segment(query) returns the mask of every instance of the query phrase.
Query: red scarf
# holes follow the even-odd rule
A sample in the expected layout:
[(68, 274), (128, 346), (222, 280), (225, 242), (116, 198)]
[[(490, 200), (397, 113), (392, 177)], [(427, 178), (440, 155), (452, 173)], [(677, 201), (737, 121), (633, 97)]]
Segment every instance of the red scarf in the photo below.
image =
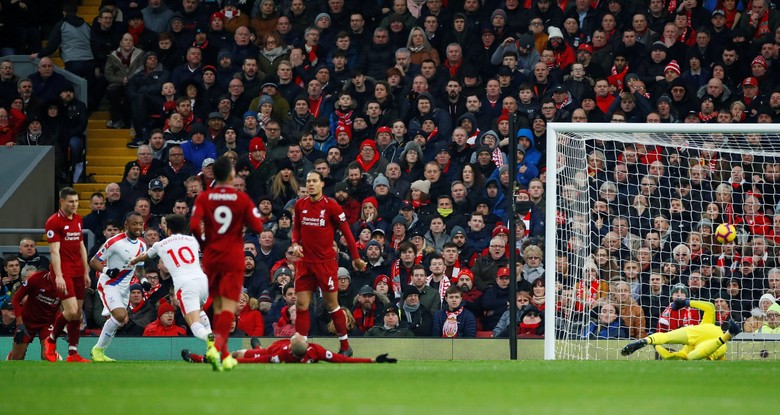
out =
[(450, 76), (451, 78), (455, 78), (457, 77), (457, 73), (461, 66), (462, 66), (462, 62), (459, 63), (454, 65), (450, 64), (449, 60), (445, 60), (445, 62), (444, 66), (449, 70)]
[(136, 28), (128, 27), (128, 32), (132, 35), (134, 42), (135, 46), (139, 44), (139, 38), (140, 34), (144, 31), (144, 23), (140, 23)]
[[(769, 12), (765, 12), (764, 16), (760, 20), (758, 25), (754, 33), (754, 39), (760, 38), (771, 32), (771, 28), (770, 28), (768, 20)], [(752, 13), (751, 11), (748, 15), (748, 20)]]
[(318, 56), (317, 54), (318, 46), (309, 47), (308, 45), (305, 45), (305, 50), (307, 50), (308, 57), (310, 65), (308, 66), (312, 67), (316, 66), (318, 62)]
[(309, 104), (310, 111), (316, 119), (319, 115), (320, 110), (322, 101), (323, 101), (323, 97), (321, 95), (319, 98), (315, 99), (307, 98), (307, 100)]
[(354, 110), (352, 110), (345, 112), (337, 109), (333, 111), (338, 118), (337, 124), (341, 124), (347, 127), (351, 130), (353, 121), (352, 119)]
[(376, 150), (374, 156), (369, 162), (365, 162), (363, 159), (362, 155), (359, 154), (356, 159), (356, 162), (364, 172), (369, 172), (372, 167), (376, 165), (381, 157), (380, 156)]
[(375, 325), (374, 313), (376, 308), (376, 304), (373, 304), (370, 310), (366, 313), (362, 306), (356, 308), (355, 312), (353, 314), (357, 326), (362, 332), (366, 332), (369, 329)]
[(429, 204), (429, 202), (425, 202), (412, 200), (412, 205), (414, 210), (416, 210)]
[(714, 112), (709, 115), (706, 115), (701, 112), (699, 112), (698, 115), (699, 119), (703, 122), (707, 122), (716, 118), (717, 118), (718, 114), (717, 112)]

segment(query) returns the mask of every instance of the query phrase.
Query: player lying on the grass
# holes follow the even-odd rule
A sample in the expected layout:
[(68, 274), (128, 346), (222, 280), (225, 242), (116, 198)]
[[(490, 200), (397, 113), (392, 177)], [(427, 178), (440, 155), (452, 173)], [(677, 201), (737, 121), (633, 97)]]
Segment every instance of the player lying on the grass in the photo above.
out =
[[(295, 333), (290, 339), (278, 340), (266, 348), (260, 347), (259, 342), (248, 350), (240, 350), (232, 352), (233, 356), (240, 363), (315, 363), (321, 361), (333, 363), (396, 363), (397, 359), (391, 358), (386, 354), (381, 354), (375, 358), (357, 358), (344, 356), (326, 349), (322, 346), (315, 343), (307, 342), (306, 338), (299, 333)], [(186, 361), (196, 363), (204, 362), (204, 356), (190, 353), (185, 348), (182, 352), (182, 358)]]
[(157, 242), (145, 253), (134, 258), (130, 262), (130, 266), (149, 259), (160, 258), (173, 279), (175, 294), (180, 300), (182, 314), (190, 327), (194, 336), (210, 344), (209, 336), (212, 332), (210, 322), (202, 307), (208, 299), (208, 279), (201, 267), (198, 254), (199, 248), (199, 243), (194, 237), (186, 234), (189, 224), (187, 219), (181, 215), (166, 215), (167, 238)]
[[(728, 321), (728, 331), (724, 332), (715, 323), (716, 312), (714, 304), (710, 302), (684, 299), (676, 299), (672, 304), (672, 309), (677, 310), (690, 306), (705, 312), (699, 325), (683, 327), (666, 333), (656, 333), (627, 345), (621, 350), (621, 354), (625, 356), (629, 355), (649, 344), (655, 345), (655, 349), (663, 359), (682, 360), (698, 360), (702, 359), (719, 360), (725, 359), (726, 343), (740, 332), (740, 327), (735, 321)], [(672, 352), (661, 346), (663, 344), (684, 344), (683, 348), (677, 352)]]
[[(58, 296), (53, 274), (47, 270), (32, 273), (21, 285), (15, 294), (12, 301), (17, 327), (13, 339), (12, 349), (8, 356), (8, 360), (24, 360), (29, 344), (38, 336), (41, 343), (41, 359), (46, 361), (45, 350), (45, 342), (49, 335), (56, 315), (60, 308), (60, 300)], [(59, 358), (58, 354), (54, 356)]]

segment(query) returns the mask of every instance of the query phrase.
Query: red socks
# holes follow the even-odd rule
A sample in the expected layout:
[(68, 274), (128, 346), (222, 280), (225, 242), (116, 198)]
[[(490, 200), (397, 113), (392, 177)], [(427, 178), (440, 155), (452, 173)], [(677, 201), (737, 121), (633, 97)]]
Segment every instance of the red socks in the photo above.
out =
[(300, 309), (296, 309), (297, 314), (296, 319), (295, 325), (296, 331), (300, 334), (304, 336), (308, 336), (310, 328), (310, 313), (308, 309), (304, 310)]
[(212, 330), (215, 335), (215, 348), (221, 352), (223, 359), (229, 355), (229, 351), (227, 347), (227, 341), (229, 336), (230, 328), (235, 318), (234, 314), (229, 311), (225, 310), (215, 316), (214, 323)]
[(340, 350), (347, 350), (349, 347), (349, 342), (347, 336), (346, 316), (345, 315), (344, 310), (340, 308), (335, 311), (330, 313), (330, 316), (333, 321), (336, 331), (340, 341)]
[(68, 342), (69, 346), (68, 351), (69, 355), (78, 354), (78, 345), (80, 337), (80, 320), (75, 320), (67, 322), (68, 334)]
[(52, 343), (56, 343), (57, 338), (61, 335), (64, 329), (68, 322), (62, 313), (58, 313), (55, 319), (51, 333), (49, 339)]

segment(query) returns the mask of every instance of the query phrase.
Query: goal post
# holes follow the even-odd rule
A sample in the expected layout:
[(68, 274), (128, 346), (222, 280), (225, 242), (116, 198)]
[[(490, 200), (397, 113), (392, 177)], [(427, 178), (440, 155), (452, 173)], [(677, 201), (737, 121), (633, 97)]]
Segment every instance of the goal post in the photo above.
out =
[[(766, 322), (766, 311), (758, 304), (765, 294), (780, 295), (780, 258), (779, 227), (775, 238), (773, 217), (780, 204), (780, 126), (773, 124), (638, 124), (616, 123), (548, 123), (546, 136), (545, 227), (545, 359), (595, 359), (618, 358), (620, 348), (631, 338), (667, 328), (668, 308), (673, 288), (691, 298), (718, 303), (716, 319), (732, 319), (752, 329)], [(755, 345), (744, 343), (728, 352), (741, 354), (739, 358), (766, 358), (766, 351), (776, 349), (758, 343), (775, 341), (780, 335), (740, 335), (736, 339), (757, 339)], [(715, 241), (713, 234), (720, 223), (732, 223), (739, 230), (736, 242), (724, 244)], [(672, 326), (692, 323), (699, 314), (685, 311), (685, 319), (675, 314)], [(639, 358), (654, 358), (654, 349), (648, 346)], [(557, 261), (566, 274), (559, 276)]]

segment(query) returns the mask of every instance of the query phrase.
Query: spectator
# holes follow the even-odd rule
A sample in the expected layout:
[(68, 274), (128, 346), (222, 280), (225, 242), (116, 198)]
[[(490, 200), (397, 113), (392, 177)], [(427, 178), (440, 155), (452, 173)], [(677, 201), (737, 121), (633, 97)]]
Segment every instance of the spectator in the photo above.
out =
[(446, 306), (434, 314), (432, 329), (432, 336), (436, 337), (451, 338), (459, 337), (467, 338), (476, 336), (476, 320), (474, 316), (470, 311), (466, 309), (462, 303), (462, 296), (460, 288), (453, 286), (446, 291)]
[[(75, 5), (68, 4), (63, 7), (63, 20), (55, 25), (51, 30), (49, 39), (45, 47), (38, 52), (30, 55), (30, 59), (41, 58), (42, 63), (46, 57), (52, 55), (59, 47), (61, 57), (65, 63), (65, 70), (87, 80), (87, 84), (91, 86), (94, 79), (95, 62), (91, 46), (91, 31), (89, 25), (80, 17), (76, 15)], [(47, 64), (51, 64), (51, 60), (46, 59)], [(60, 87), (54, 90), (59, 91)]]
[(247, 292), (243, 292), (240, 297), (237, 308), (237, 328), (242, 331), (248, 336), (257, 337), (264, 335), (264, 322), (263, 317), (259, 309), (259, 301), (255, 298), (251, 298)]
[(160, 304), (157, 311), (157, 319), (146, 326), (143, 332), (143, 336), (162, 337), (186, 336), (186, 330), (182, 327), (174, 324), (174, 315), (176, 311), (175, 307), (166, 301)]
[(366, 337), (414, 337), (414, 333), (409, 328), (400, 325), (399, 310), (395, 305), (390, 305), (384, 310), (383, 323), (370, 328), (365, 334)]
[(21, 270), (28, 266), (32, 266), (39, 270), (45, 270), (49, 268), (49, 259), (46, 257), (41, 255), (37, 250), (35, 240), (30, 237), (25, 237), (20, 240), (18, 256), (17, 257), (19, 261)]
[(617, 307), (610, 303), (606, 303), (600, 307), (597, 320), (591, 322), (582, 337), (589, 339), (624, 339), (629, 337), (627, 329), (623, 326), (622, 321), (618, 313)]

